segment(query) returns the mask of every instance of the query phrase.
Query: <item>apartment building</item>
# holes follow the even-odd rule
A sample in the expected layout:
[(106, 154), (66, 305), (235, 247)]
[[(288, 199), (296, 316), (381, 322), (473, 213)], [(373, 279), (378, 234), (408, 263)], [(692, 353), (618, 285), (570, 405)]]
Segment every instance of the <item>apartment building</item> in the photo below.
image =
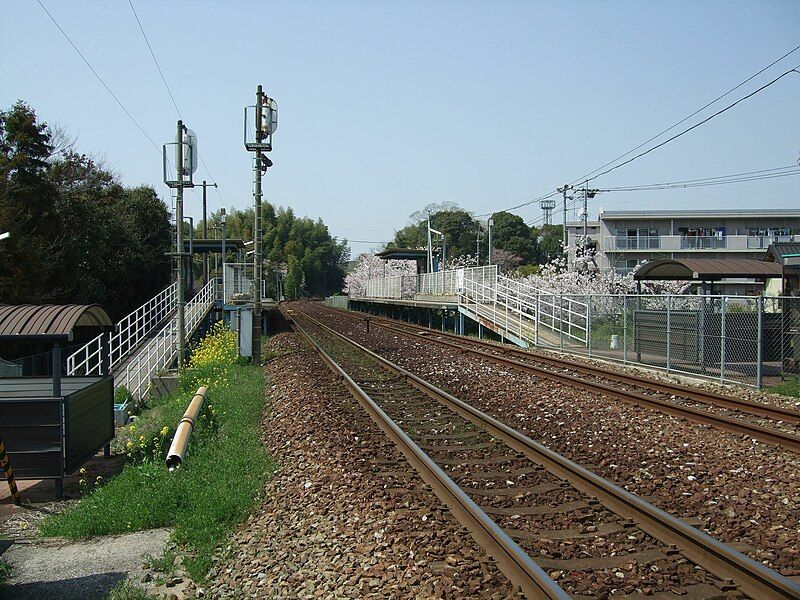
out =
[[(640, 262), (666, 258), (740, 258), (763, 259), (770, 244), (774, 242), (800, 242), (800, 209), (725, 209), (721, 210), (687, 210), (603, 211), (598, 220), (589, 222), (588, 238), (595, 242), (596, 263), (600, 269), (613, 269), (622, 274), (627, 273)], [(583, 236), (583, 222), (568, 222), (568, 243), (572, 248)], [(569, 258), (574, 260), (574, 251)]]

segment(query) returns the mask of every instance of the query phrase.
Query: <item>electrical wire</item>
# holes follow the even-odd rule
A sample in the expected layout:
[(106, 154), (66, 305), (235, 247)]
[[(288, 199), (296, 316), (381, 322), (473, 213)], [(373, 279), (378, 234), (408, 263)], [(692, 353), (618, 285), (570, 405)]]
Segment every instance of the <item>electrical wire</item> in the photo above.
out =
[(692, 118), (717, 102), (730, 94), (766, 71), (770, 68), (800, 49), (800, 44), (752, 75), (717, 97), (692, 113), (653, 136), (643, 142), (630, 150), (588, 173), (570, 182), (569, 186), (588, 177), (645, 146), (656, 139)]
[[(180, 119), (183, 120), (183, 116), (162, 70), (146, 33), (135, 9), (132, 0), (127, 0), (130, 6), (157, 70), (175, 109)], [(202, 156), (198, 150), (198, 157), (209, 177), (214, 183), (216, 181)], [(214, 185), (221, 206), (225, 205), (218, 185)], [(194, 195), (199, 197), (196, 191), (192, 188)]]
[(132, 0), (129, 0), (129, 4), (148, 48), (166, 89), (179, 116), (182, 120), (181, 112), (164, 75), (144, 29), (132, 2)]
[(688, 128), (674, 135), (662, 142), (616, 165), (593, 176), (583, 180), (584, 184), (618, 169), (646, 155), (701, 126), (709, 121), (733, 108), (737, 105), (776, 83), (784, 77), (792, 73), (799, 73), (800, 65), (786, 71), (777, 77), (748, 94), (722, 109), (716, 112)]
[(693, 187), (702, 187), (735, 183), (779, 178), (800, 175), (800, 169), (797, 165), (773, 170), (757, 171), (732, 175), (701, 179), (632, 186), (621, 186), (609, 188), (601, 188), (596, 191), (600, 192), (641, 191), (675, 189), (681, 189)]
[(161, 156), (162, 151), (156, 144), (130, 112), (123, 104), (89, 62), (81, 51), (53, 16), (44, 5), (41, 0), (37, 0), (37, 2), (73, 48), (81, 58), (97, 79), (148, 141)]

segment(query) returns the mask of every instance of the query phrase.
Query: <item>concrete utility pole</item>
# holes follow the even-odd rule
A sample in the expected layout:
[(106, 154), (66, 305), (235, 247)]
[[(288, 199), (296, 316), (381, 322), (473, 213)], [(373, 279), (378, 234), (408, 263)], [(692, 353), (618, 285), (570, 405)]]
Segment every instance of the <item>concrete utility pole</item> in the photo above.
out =
[[(203, 219), (203, 240), (208, 239), (207, 216), (207, 187), (211, 186), (216, 188), (218, 187), (216, 183), (208, 184), (204, 179), (202, 183), (203, 191), (202, 197), (203, 211), (202, 215)], [(208, 282), (209, 274), (208, 253), (204, 253), (203, 258), (203, 282), (205, 286)]]
[(258, 85), (256, 95), (255, 119), (257, 147), (255, 153), (255, 167), (254, 198), (255, 206), (254, 215), (255, 221), (253, 234), (254, 238), (254, 310), (252, 322), (252, 359), (255, 364), (260, 364), (261, 348), (261, 318), (262, 252), (261, 212), (262, 204), (262, 151), (260, 147), (263, 137), (263, 130), (262, 125), (263, 113), (264, 93), (261, 85)]
[(586, 238), (588, 235), (588, 201), (589, 195), (588, 184), (588, 180), (585, 184), (583, 198), (583, 227), (584, 245), (586, 242)]
[(487, 263), (490, 267), (492, 264), (492, 228), (494, 224), (493, 217), (490, 217), (487, 222), (488, 230), (488, 259)]
[(476, 266), (480, 266), (480, 246), (482, 234), (482, 229), (479, 223), (477, 230), (476, 239)]
[(558, 191), (561, 191), (563, 196), (563, 223), (562, 240), (563, 248), (566, 248), (568, 240), (567, 233), (567, 192), (570, 187), (567, 183)]
[(177, 291), (178, 299), (178, 366), (179, 370), (183, 369), (185, 357), (185, 312), (184, 279), (183, 224), (183, 180), (184, 172), (183, 140), (184, 126), (182, 120), (177, 121), (177, 144), (176, 148), (177, 156), (176, 172), (177, 176), (176, 181), (178, 182), (176, 194), (176, 240), (178, 263), (178, 287)]

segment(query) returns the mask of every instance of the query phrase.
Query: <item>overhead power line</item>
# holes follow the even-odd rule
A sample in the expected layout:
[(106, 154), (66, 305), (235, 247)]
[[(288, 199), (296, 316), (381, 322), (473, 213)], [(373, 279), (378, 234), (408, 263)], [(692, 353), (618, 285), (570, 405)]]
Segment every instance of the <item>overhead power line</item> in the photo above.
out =
[(137, 23), (155, 64), (161, 78), (161, 79), (178, 114), (179, 118), (183, 118), (180, 110), (170, 88), (162, 70), (140, 20), (132, 2), (132, 0), (129, 0), (129, 4)]
[(588, 182), (598, 178), (624, 166), (644, 156), (686, 134), (733, 108), (737, 105), (776, 83), (784, 77), (792, 73), (799, 73), (799, 65), (794, 68), (786, 71), (777, 77), (748, 94), (722, 109), (716, 112), (695, 124), (674, 135), (660, 143), (610, 168), (583, 180), (583, 182)]
[(680, 120), (621, 155), (580, 177), (570, 182), (571, 185), (579, 181), (583, 181), (588, 177), (621, 159), (640, 149), (661, 136), (682, 124), (740, 88), (795, 52), (800, 49), (800, 45), (798, 45), (755, 73), (706, 104)]
[(57, 21), (40, 0), (36, 1), (63, 35), (76, 52), (81, 58), (94, 75), (142, 134), (161, 156), (161, 150), (129, 111), (122, 103), (94, 68), (89, 62), (81, 51)]
[(673, 189), (714, 185), (721, 185), (746, 181), (769, 179), (800, 175), (800, 166), (795, 165), (740, 173), (728, 175), (671, 182), (666, 182), (650, 184), (602, 188), (596, 191), (603, 192), (628, 191), (640, 191), (666, 189)]

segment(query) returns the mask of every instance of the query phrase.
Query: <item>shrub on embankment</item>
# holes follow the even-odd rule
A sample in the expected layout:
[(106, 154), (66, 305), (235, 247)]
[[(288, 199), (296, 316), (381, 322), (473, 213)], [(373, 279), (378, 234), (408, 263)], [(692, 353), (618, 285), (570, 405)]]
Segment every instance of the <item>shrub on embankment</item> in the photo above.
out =
[[(193, 579), (202, 579), (209, 567), (211, 553), (228, 531), (245, 518), (256, 501), (271, 470), (271, 463), (260, 440), (260, 420), (264, 404), (264, 380), (261, 368), (241, 363), (236, 353), (235, 334), (218, 325), (194, 350), (191, 361), (182, 376), (179, 390), (167, 397), (152, 400), (152, 406), (132, 425), (122, 429), (116, 447), (124, 450), (129, 460), (122, 472), (96, 488), (65, 512), (46, 519), (41, 526), (43, 535), (80, 538), (173, 526), (175, 541), (186, 549), (188, 557), (183, 561)], [(188, 452), (182, 466), (171, 474), (165, 467), (164, 458), (173, 433), (189, 401), (199, 385), (209, 385), (209, 391), (204, 410), (191, 436)]]

